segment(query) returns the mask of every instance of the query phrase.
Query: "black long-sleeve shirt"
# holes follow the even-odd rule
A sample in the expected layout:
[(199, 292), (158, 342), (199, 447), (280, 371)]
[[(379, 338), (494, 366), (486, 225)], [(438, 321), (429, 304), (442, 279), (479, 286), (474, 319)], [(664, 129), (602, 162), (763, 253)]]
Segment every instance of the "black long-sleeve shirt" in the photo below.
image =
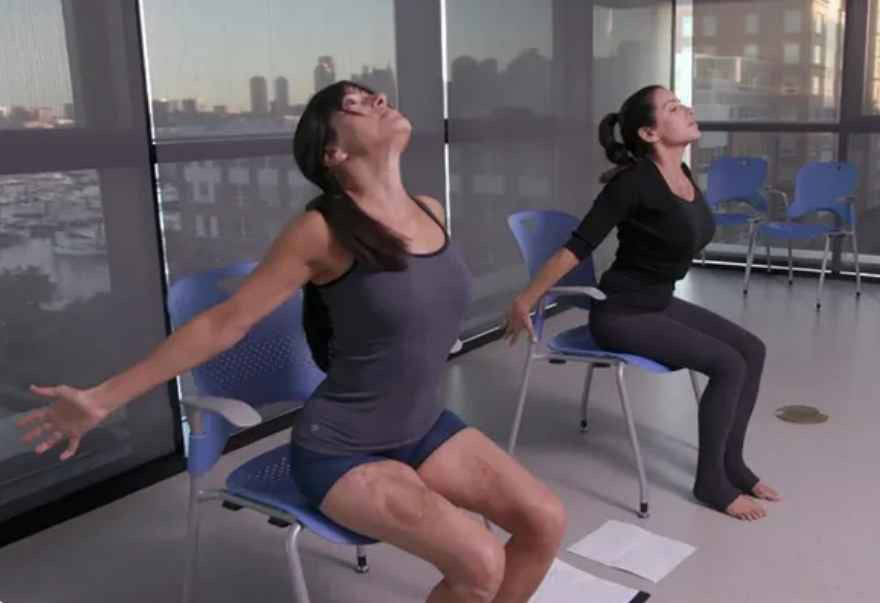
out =
[(648, 309), (663, 309), (671, 300), (675, 282), (685, 276), (693, 259), (711, 240), (715, 231), (715, 221), (701, 193), (684, 163), (682, 168), (694, 185), (695, 197), (691, 203), (672, 192), (653, 160), (645, 158), (612, 179), (597, 197), (592, 208), (584, 218), (565, 246), (580, 259), (587, 257), (604, 239), (614, 227), (618, 228), (619, 245), (615, 261), (602, 277), (599, 287), (607, 294), (609, 303)]

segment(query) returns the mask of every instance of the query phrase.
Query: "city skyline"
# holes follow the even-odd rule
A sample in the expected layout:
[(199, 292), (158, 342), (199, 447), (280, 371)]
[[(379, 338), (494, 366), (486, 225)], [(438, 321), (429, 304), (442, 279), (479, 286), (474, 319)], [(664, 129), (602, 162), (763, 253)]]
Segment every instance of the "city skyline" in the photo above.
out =
[[(225, 106), (230, 114), (250, 110), (249, 90), (238, 83), (260, 73), (288, 79), (290, 104), (304, 103), (313, 92), (314, 58), (333, 54), (338, 77), (362, 73), (364, 67), (396, 70), (394, 0), (362, 0), (356, 3), (337, 0), (315, 5), (311, 3), (291, 3), (284, 0), (265, 0), (256, 7), (231, 0), (150, 0), (144, 3), (144, 29), (151, 99), (196, 99), (205, 107)], [(59, 116), (64, 114), (64, 104), (73, 102), (65, 29), (60, 0), (35, 3), (4, 0), (4, 19), (0, 25), (0, 107), (52, 108)], [(546, 56), (552, 56), (552, 33), (549, 9), (541, 3), (505, 4), (504, 0), (483, 0), (479, 5), (448, 0), (447, 18), (453, 24), (448, 33), (449, 60), (466, 55), (482, 60), (494, 57), (504, 66), (524, 48), (536, 48)], [(511, 31), (487, 33), (482, 26), (493, 21), (499, 13), (513, 17)]]

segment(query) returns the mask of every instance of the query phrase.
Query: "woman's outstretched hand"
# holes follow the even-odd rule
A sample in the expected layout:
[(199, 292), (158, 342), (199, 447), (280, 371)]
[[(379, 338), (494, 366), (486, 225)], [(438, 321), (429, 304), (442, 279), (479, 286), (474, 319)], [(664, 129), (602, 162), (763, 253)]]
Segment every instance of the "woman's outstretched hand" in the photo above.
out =
[(33, 411), (15, 421), (19, 429), (25, 432), (21, 438), (23, 442), (32, 443), (37, 454), (41, 454), (66, 441), (67, 445), (60, 455), (60, 460), (67, 460), (76, 453), (83, 436), (106, 418), (107, 413), (87, 391), (63, 385), (51, 387), (40, 387), (31, 385), (31, 393), (53, 400), (50, 405)]
[(507, 314), (506, 319), (504, 338), (508, 340), (511, 346), (516, 343), (520, 335), (524, 330), (528, 332), (532, 342), (538, 342), (530, 316), (531, 305), (519, 296), (513, 301)]

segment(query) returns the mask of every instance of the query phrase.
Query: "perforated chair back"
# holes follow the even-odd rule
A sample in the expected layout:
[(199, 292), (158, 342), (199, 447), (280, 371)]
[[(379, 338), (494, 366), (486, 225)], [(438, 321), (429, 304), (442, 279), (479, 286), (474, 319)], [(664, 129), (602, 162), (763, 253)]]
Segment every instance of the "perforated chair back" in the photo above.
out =
[(706, 202), (715, 210), (719, 209), (720, 204), (726, 201), (739, 201), (746, 202), (758, 211), (767, 212), (768, 205), (762, 191), (766, 181), (768, 167), (765, 159), (757, 157), (721, 157), (712, 161), (708, 175), (708, 188), (706, 192)]
[[(530, 278), (534, 278), (546, 261), (562, 247), (579, 224), (578, 218), (564, 212), (552, 210), (531, 210), (514, 213), (508, 217), (508, 223), (527, 268)], [(556, 286), (596, 286), (596, 277), (591, 255), (558, 282)], [(589, 309), (589, 298), (578, 296), (560, 296), (554, 300), (563, 304)]]
[(840, 202), (840, 200), (855, 193), (858, 177), (856, 168), (848, 162), (825, 162), (811, 161), (806, 163), (799, 169), (796, 177), (794, 198), (787, 211), (788, 217), (794, 219), (813, 212), (827, 211), (836, 214), (845, 224), (853, 225), (852, 207), (850, 204)]

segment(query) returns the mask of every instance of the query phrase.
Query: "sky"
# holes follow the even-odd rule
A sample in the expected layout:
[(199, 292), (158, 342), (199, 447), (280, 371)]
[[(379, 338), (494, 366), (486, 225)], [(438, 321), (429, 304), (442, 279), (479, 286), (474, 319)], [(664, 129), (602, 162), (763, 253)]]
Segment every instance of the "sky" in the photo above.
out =
[[(383, 68), (396, 63), (393, 0), (142, 0), (150, 86), (153, 98), (196, 98), (207, 108), (221, 103), (233, 112), (250, 107), (248, 79), (261, 74), (270, 82), (280, 75), (289, 80), (291, 102), (302, 102), (314, 91), (313, 72), (318, 56), (329, 54), (335, 58), (337, 79), (359, 73), (364, 65)], [(61, 0), (0, 0), (0, 106), (61, 106), (72, 99)], [(496, 57), (502, 66), (524, 49), (536, 48), (548, 58), (552, 51), (551, 14), (552, 0), (446, 0), (449, 60), (466, 53), (479, 59)]]

